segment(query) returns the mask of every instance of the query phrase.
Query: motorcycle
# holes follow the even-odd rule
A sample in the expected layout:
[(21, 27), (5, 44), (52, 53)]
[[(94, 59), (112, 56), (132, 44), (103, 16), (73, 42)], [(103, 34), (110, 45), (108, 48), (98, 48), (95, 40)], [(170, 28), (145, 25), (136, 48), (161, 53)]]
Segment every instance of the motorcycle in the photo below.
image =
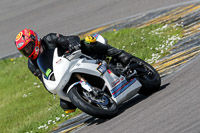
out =
[[(144, 61), (134, 56), (132, 58), (129, 64), (125, 67), (114, 59), (104, 59), (106, 60), (95, 59), (82, 53), (81, 50), (74, 51), (73, 53), (69, 53), (61, 54), (58, 48), (44, 51), (37, 59), (37, 63), (39, 67), (43, 74), (42, 75), (43, 81), (45, 86), (51, 93), (59, 95), (60, 98), (65, 100), (70, 101), (78, 108), (84, 112), (95, 117), (102, 118), (111, 118), (117, 115), (119, 109), (119, 105), (130, 99), (138, 93), (144, 95), (149, 95), (159, 90), (161, 82), (160, 76), (157, 71), (150, 65)], [(107, 41), (100, 35), (95, 35), (97, 41), (106, 44)]]

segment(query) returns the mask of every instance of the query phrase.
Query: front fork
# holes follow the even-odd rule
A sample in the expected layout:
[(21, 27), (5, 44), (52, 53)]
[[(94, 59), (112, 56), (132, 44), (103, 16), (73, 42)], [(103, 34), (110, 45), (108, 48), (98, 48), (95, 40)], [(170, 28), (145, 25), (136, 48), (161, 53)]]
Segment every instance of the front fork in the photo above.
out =
[(79, 74), (75, 74), (75, 78), (76, 76), (80, 81), (80, 85), (81, 83), (82, 89), (83, 87), (86, 91), (91, 92), (93, 91), (93, 87), (86, 81), (88, 80), (86, 80)]
[(94, 95), (96, 97), (103, 96), (104, 92), (103, 92), (105, 88), (105, 86), (104, 84), (103, 90), (100, 90), (96, 88), (91, 86), (88, 82), (86, 82), (88, 81), (79, 74), (75, 74), (75, 76), (82, 82), (80, 83), (83, 88)]
[(75, 74), (75, 75), (80, 81), (87, 82), (80, 74)]

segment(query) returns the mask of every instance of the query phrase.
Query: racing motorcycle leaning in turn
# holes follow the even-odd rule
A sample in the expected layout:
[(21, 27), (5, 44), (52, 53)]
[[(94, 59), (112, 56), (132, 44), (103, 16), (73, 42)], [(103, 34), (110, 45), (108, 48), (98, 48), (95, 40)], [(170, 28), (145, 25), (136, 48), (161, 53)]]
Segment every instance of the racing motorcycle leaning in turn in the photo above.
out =
[[(70, 101), (78, 108), (84, 112), (95, 117), (102, 118), (109, 118), (113, 117), (117, 115), (119, 109), (119, 105), (135, 96), (136, 94), (149, 95), (159, 90), (161, 82), (160, 76), (156, 70), (150, 65), (144, 61), (134, 56), (132, 58), (130, 62), (127, 67), (123, 67), (120, 63), (115, 61), (111, 59), (110, 60), (106, 59), (105, 60), (93, 59), (92, 57), (85, 55), (80, 50), (74, 51), (72, 54), (71, 52), (60, 55), (59, 48), (47, 50), (41, 54), (37, 60), (38, 65), (43, 74), (42, 76), (44, 83), (46, 87), (51, 93), (59, 95), (59, 97), (65, 100)], [(106, 45), (105, 39), (99, 34), (96, 40)]]

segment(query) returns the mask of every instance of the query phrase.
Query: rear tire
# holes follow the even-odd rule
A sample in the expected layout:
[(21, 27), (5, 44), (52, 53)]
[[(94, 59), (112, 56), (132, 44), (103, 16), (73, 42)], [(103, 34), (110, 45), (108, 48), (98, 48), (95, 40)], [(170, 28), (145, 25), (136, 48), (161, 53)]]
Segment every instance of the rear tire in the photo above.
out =
[(150, 73), (142, 76), (137, 77), (137, 78), (140, 82), (142, 85), (142, 86), (138, 93), (144, 95), (150, 95), (155, 92), (159, 90), (160, 88), (161, 83), (161, 79), (159, 74), (151, 65), (140, 59), (134, 56), (133, 55), (132, 61), (135, 63), (139, 64), (139, 66), (136, 70), (138, 74), (142, 74), (143, 73), (139, 70), (142, 70), (147, 72)]
[(73, 104), (81, 110), (86, 113), (95, 117), (100, 118), (106, 119), (111, 118), (117, 115), (118, 111), (118, 107), (116, 103), (108, 96), (104, 94), (105, 98), (106, 96), (109, 102), (109, 109), (104, 109), (96, 103), (91, 103), (85, 99), (82, 93), (83, 92), (83, 88), (81, 86), (77, 85), (78, 86), (74, 86), (69, 92), (68, 95)]

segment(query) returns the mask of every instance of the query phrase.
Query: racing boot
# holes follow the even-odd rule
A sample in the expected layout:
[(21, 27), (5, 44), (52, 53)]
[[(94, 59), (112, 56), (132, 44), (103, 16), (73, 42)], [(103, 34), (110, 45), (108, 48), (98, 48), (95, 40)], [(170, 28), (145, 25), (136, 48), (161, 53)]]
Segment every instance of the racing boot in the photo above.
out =
[(60, 99), (60, 105), (61, 107), (65, 112), (67, 114), (74, 112), (75, 112), (76, 108), (71, 102), (66, 101), (62, 99)]
[(123, 76), (125, 76), (127, 80), (129, 80), (136, 74), (135, 72), (135, 68), (139, 67), (138, 66), (138, 63), (134, 62), (133, 60), (133, 56), (125, 51), (123, 50), (117, 49), (111, 46), (110, 45), (107, 53), (107, 57), (108, 56), (112, 57), (112, 59), (115, 63), (116, 60), (116, 62), (120, 62), (124, 68), (123, 71), (122, 70), (120, 74), (119, 74), (115, 71), (113, 71), (115, 74), (119, 76), (121, 74), (126, 74)]
[(132, 57), (132, 55), (123, 50), (118, 49), (113, 47), (109, 45), (108, 44), (109, 48), (108, 46), (108, 50), (106, 54), (106, 55), (111, 57), (115, 59), (120, 62), (123, 66), (127, 66), (129, 63)]

